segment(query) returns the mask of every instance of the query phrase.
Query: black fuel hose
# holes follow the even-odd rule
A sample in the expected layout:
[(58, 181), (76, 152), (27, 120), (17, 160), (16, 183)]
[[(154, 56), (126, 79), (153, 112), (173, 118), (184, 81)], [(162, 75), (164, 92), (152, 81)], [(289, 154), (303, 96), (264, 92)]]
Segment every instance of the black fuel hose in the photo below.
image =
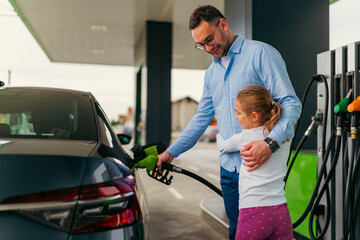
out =
[[(327, 178), (326, 162), (327, 162), (333, 143), (333, 138), (335, 135), (335, 131), (332, 132), (327, 148), (325, 150), (326, 142), (326, 130), (328, 113), (329, 91), (328, 85), (325, 75), (317, 74), (312, 77), (307, 86), (305, 91), (301, 102), (303, 107), (309, 91), (311, 86), (315, 82), (320, 82), (324, 84), (325, 90), (325, 101), (324, 112), (322, 121), (323, 125), (322, 140), (322, 153), (323, 151), (322, 160), (322, 164), (316, 184), (312, 195), (307, 207), (303, 213), (297, 221), (293, 225), (294, 230), (298, 226), (303, 222), (310, 211), (314, 212), (315, 210), (313, 205), (316, 198), (322, 177)], [(309, 133), (304, 135), (298, 145), (293, 157), (290, 162), (291, 151), (290, 151), (287, 164), (289, 166), (286, 175), (284, 179), (285, 185), (291, 171), (293, 165), (300, 150), (301, 150), (302, 146), (310, 134), (312, 129), (305, 131)], [(291, 143), (291, 150), (294, 144), (294, 140), (297, 134), (298, 129), (300, 120), (302, 116), (302, 112), (295, 126), (294, 137)], [(326, 200), (328, 205), (330, 205), (330, 195), (329, 190), (327, 185), (325, 189), (326, 193)], [(329, 217), (326, 219), (325, 230), (320, 232), (326, 232), (330, 221)], [(327, 215), (329, 216), (329, 209), (327, 209)], [(317, 225), (320, 227), (318, 220), (317, 221)], [(309, 127), (314, 124), (314, 120)]]
[[(353, 177), (354, 179), (353, 173), (355, 157), (355, 141), (353, 138), (351, 141), (351, 151), (352, 151), (349, 163), (348, 172), (346, 182), (346, 189), (345, 187), (346, 192), (344, 202), (344, 213), (343, 213), (345, 217), (345, 236), (347, 236), (349, 232), (353, 235), (353, 227), (352, 221), (354, 214), (353, 210), (354, 208), (354, 196)], [(346, 152), (349, 149), (345, 149)]]
[[(342, 179), (342, 199), (345, 200), (346, 193), (346, 189), (347, 175), (348, 175), (347, 171), (349, 167), (348, 150), (347, 152), (348, 146), (348, 140), (346, 136), (344, 139), (345, 140), (344, 145), (345, 145), (343, 149), (344, 149), (343, 154), (343, 160)], [(347, 234), (347, 221), (345, 215), (346, 210), (347, 206), (344, 201), (342, 208), (343, 214), (342, 218), (343, 236), (346, 236)]]
[[(329, 87), (325, 76), (321, 74), (320, 74), (313, 76), (318, 82), (322, 82), (324, 84), (325, 92), (325, 103), (324, 110), (323, 119), (322, 123), (323, 125), (322, 140), (323, 138), (321, 149), (322, 147), (322, 161), (324, 161), (325, 157), (324, 153), (326, 148), (326, 131), (328, 118), (329, 98)], [(323, 230), (322, 231), (320, 224), (318, 216), (316, 219), (316, 223), (319, 227), (317, 228), (319, 235), (322, 233), (327, 231), (327, 228), (330, 222), (330, 215), (331, 211), (328, 207), (326, 213), (327, 218), (325, 222), (325, 226)], [(328, 186), (326, 188), (326, 203), (329, 207), (331, 203), (330, 198), (330, 192)], [(325, 167), (324, 174), (323, 173), (325, 179), (327, 176), (327, 171)], [(309, 224), (310, 225), (312, 221), (310, 219)], [(312, 211), (316, 211), (314, 207)]]
[(360, 151), (358, 147), (358, 143), (352, 139), (352, 155), (349, 166), (348, 171), (349, 173), (347, 177), (346, 189), (346, 193), (344, 203), (344, 222), (345, 220), (344, 229), (344, 235), (345, 239), (354, 239), (355, 235), (355, 228), (357, 220), (358, 215), (359, 203), (359, 196), (360, 184), (358, 184), (358, 174), (360, 163)]
[(318, 179), (316, 182), (313, 193), (307, 206), (304, 212), (303, 213), (299, 218), (293, 225), (293, 227), (294, 229), (300, 225), (305, 219), (308, 214), (312, 208), (312, 207), (317, 196), (318, 190), (319, 189), (321, 180), (323, 175), (326, 170), (326, 166), (328, 158), (330, 154), (333, 142), (333, 139), (335, 135), (335, 130), (333, 130), (324, 155), (324, 160), (322, 164), (319, 172)]
[[(296, 124), (295, 125), (294, 133), (294, 137), (292, 141), (291, 140), (290, 151), (287, 164), (288, 166), (289, 162), (291, 153), (291, 148), (292, 150), (295, 141), (294, 141), (298, 131), (299, 125), (299, 121), (302, 117), (302, 115), (303, 111), (301, 111), (300, 115)], [(306, 88), (301, 101), (301, 105), (304, 106), (305, 101), (309, 92), (310, 88), (312, 85), (316, 80), (313, 76), (312, 78), (309, 82)]]
[[(320, 239), (319, 235), (320, 236), (321, 234), (321, 236), (325, 234), (328, 228), (330, 223), (331, 209), (330, 207), (326, 207), (326, 216), (324, 229), (322, 229), (318, 217), (316, 217), (316, 224), (317, 228), (316, 228), (318, 236), (317, 239)], [(330, 196), (330, 191), (328, 185), (326, 185), (326, 206), (330, 206), (331, 205)], [(312, 227), (313, 218), (316, 214), (318, 205), (314, 206), (310, 212), (314, 216), (309, 218), (309, 222), (308, 223), (310, 229), (310, 224)], [(328, 178), (327, 177), (327, 173), (328, 172), (324, 171), (324, 179)]]
[[(338, 160), (341, 150), (341, 143), (343, 136), (343, 130), (342, 132), (343, 124), (343, 114), (339, 114), (337, 118), (336, 126), (335, 153), (331, 162), (331, 165), (328, 176), (326, 176), (326, 171), (323, 172), (323, 166), (325, 170), (329, 151), (330, 152), (332, 148), (329, 144), (325, 154), (325, 161), (323, 161), (322, 165), (316, 185), (321, 182), (321, 181), (324, 176), (325, 181), (319, 193), (318, 194), (318, 190), (314, 191), (313, 196), (315, 193), (316, 199), (311, 208), (309, 219), (309, 223), (308, 228), (311, 239), (322, 239), (326, 232), (329, 226), (330, 220), (330, 212), (327, 210), (325, 226), (324, 228), (316, 238), (313, 231), (312, 224), (317, 206), (319, 206), (322, 197), (325, 191), (328, 199), (328, 185), (330, 181), (333, 177)], [(331, 136), (334, 137), (334, 129)], [(327, 206), (330, 206), (329, 202), (327, 200)], [(332, 142), (331, 138), (328, 144)], [(316, 186), (315, 189), (319, 189)], [(329, 207), (326, 209), (329, 210)]]
[[(311, 236), (311, 239), (322, 239), (326, 232), (329, 225), (329, 221), (326, 221), (326, 224), (322, 232), (319, 236), (315, 237), (314, 234), (311, 222), (312, 222), (313, 219), (315, 214), (315, 210), (316, 206), (318, 206), (323, 195), (328, 188), (328, 185), (333, 176), (334, 175), (340, 152), (341, 144), (341, 136), (336, 136), (336, 144), (334, 157), (332, 162), (331, 165), (328, 176), (325, 179), (325, 181), (322, 188), (317, 196), (316, 200), (312, 207), (312, 209), (310, 213), (309, 224), (309, 232)], [(330, 219), (328, 215), (328, 219)]]
[[(295, 126), (294, 133), (294, 137), (292, 141), (291, 140), (290, 150), (287, 162), (288, 169), (286, 175), (284, 179), (285, 185), (286, 183), (294, 163), (298, 154), (302, 148), (303, 145), (309, 136), (313, 128), (316, 121), (321, 122), (322, 120), (324, 130), (323, 131), (322, 137), (323, 141), (322, 144), (322, 148), (323, 152), (325, 151), (325, 147), (327, 119), (328, 111), (328, 101), (329, 91), (328, 84), (324, 75), (318, 74), (312, 77), (307, 86), (302, 98), (301, 103), (303, 107), (310, 89), (310, 88), (315, 81), (323, 83), (325, 88), (325, 100), (324, 113), (322, 119), (316, 119), (319, 115), (314, 117), (315, 121), (313, 120), (306, 131), (299, 143), (293, 156), (290, 163), (291, 150), (293, 149), (294, 141), (297, 135), (300, 120), (302, 117), (302, 111), (297, 122)], [(323, 154), (323, 158), (324, 160), (324, 156)]]
[(308, 138), (316, 122), (313, 120), (311, 123), (303, 136), (300, 141), (292, 158), (292, 159), (288, 165), (288, 167), (287, 172), (283, 180), (285, 182), (285, 186), (286, 185), (288, 178), (294, 164), (298, 154), (300, 153), (300, 149), (301, 150), (303, 145)]
[[(325, 130), (327, 125), (328, 105), (328, 101), (329, 91), (328, 84), (325, 76), (320, 74), (315, 74), (317, 75), (313, 75), (306, 88), (301, 101), (301, 105), (304, 106), (304, 104), (307, 98), (307, 96), (312, 85), (315, 81), (324, 83), (325, 91), (325, 100), (323, 125)], [(299, 126), (300, 119), (302, 118), (302, 110), (299, 117), (299, 118), (295, 126), (294, 133), (294, 137), (292, 141), (291, 140), (290, 150), (288, 158), (287, 165), (289, 165), (290, 157), (291, 153), (291, 149), (293, 149), (294, 143), (295, 138), (296, 138)], [(322, 146), (323, 151), (325, 151), (325, 146), (326, 132), (324, 129), (323, 134), (323, 136), (322, 136), (324, 140)]]
[[(351, 116), (351, 154), (347, 168), (346, 167), (347, 172), (345, 189), (346, 189), (344, 198), (343, 229), (344, 237), (351, 239), (355, 238), (355, 224), (357, 216), (357, 212), (354, 211), (356, 203), (355, 204), (356, 198), (355, 200), (356, 187), (358, 175), (358, 170), (359, 166), (358, 157), (359, 151), (358, 144), (359, 142), (357, 137), (357, 116), (354, 112)], [(347, 152), (349, 149), (346, 148), (345, 151)], [(355, 132), (353, 135), (353, 130)]]
[[(355, 192), (356, 194), (356, 196), (354, 204), (354, 212), (357, 213), (358, 213), (360, 204), (360, 184), (357, 184), (357, 188)], [(356, 173), (359, 171), (360, 161), (360, 149), (358, 149), (358, 151), (356, 159), (356, 164), (354, 169)], [(353, 222), (353, 223), (355, 226), (358, 219), (357, 218), (357, 214), (356, 216), (352, 216), (354, 217)], [(356, 178), (353, 180), (356, 182), (358, 181), (356, 176)]]
[(191, 172), (181, 168), (169, 163), (165, 162), (163, 162), (162, 165), (162, 169), (165, 169), (174, 172), (181, 173), (190, 177), (202, 183), (211, 189), (215, 192), (222, 197), (222, 191), (218, 188), (209, 182), (205, 179)]

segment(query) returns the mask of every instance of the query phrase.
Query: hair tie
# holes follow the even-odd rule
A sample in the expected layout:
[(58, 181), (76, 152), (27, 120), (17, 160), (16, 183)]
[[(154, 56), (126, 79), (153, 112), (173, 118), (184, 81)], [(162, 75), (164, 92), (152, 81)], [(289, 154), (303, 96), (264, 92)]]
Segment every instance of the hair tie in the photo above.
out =
[(274, 105), (275, 101), (272, 101), (272, 105)]

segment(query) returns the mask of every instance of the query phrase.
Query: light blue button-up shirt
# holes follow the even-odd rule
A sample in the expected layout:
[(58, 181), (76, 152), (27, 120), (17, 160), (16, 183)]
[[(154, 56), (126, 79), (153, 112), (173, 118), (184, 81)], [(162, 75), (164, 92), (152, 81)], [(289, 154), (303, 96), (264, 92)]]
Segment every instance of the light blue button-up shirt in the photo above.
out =
[[(176, 157), (194, 146), (213, 118), (216, 114), (219, 133), (224, 139), (228, 139), (233, 135), (242, 131), (240, 124), (235, 118), (236, 113), (235, 108), (235, 101), (239, 91), (248, 86), (255, 85), (259, 85), (268, 89), (275, 101), (280, 103), (283, 109), (280, 118), (269, 135), (279, 143), (281, 143), (285, 140), (293, 138), (294, 134), (294, 126), (301, 113), (301, 103), (295, 93), (288, 75), (285, 63), (278, 51), (269, 45), (261, 42), (245, 39), (241, 36), (237, 36), (228, 53), (230, 61), (226, 70), (221, 63), (221, 59), (213, 57), (213, 62), (207, 70), (205, 74), (205, 79), (202, 96), (196, 113), (180, 136), (168, 149), (171, 154)], [(232, 153), (220, 153), (220, 165), (225, 169), (231, 172), (239, 172), (241, 164), (241, 155), (237, 152)]]

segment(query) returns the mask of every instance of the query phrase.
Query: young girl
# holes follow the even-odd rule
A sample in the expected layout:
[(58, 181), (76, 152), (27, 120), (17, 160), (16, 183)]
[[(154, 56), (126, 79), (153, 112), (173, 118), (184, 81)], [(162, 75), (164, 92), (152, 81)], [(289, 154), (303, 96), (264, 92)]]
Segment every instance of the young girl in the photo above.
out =
[[(289, 141), (282, 143), (279, 150), (272, 154), (271, 158), (259, 168), (250, 172), (247, 171), (248, 167), (242, 165), (240, 169), (239, 180), (239, 215), (236, 236), (236, 240), (263, 239), (270, 239), (293, 240), (293, 232), (291, 220), (284, 193), (284, 183), (283, 179), (287, 170), (286, 164), (288, 156), (290, 145)], [(247, 144), (253, 141), (264, 139), (269, 133), (280, 117), (281, 105), (273, 100), (270, 94), (266, 88), (259, 86), (249, 86), (240, 91), (236, 99), (235, 109), (237, 113), (236, 118), (239, 122), (242, 128), (242, 132), (233, 136), (227, 140), (223, 140), (220, 134), (217, 135), (217, 141), (218, 147), (221, 152), (231, 152), (240, 151)]]

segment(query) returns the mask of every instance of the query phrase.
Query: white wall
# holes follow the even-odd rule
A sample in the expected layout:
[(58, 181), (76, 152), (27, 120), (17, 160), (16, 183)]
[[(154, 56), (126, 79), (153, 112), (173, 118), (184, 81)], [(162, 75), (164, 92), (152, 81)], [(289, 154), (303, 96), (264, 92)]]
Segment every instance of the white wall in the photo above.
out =
[(343, 46), (350, 44), (348, 43), (356, 42), (360, 41), (360, 0), (340, 0), (330, 5), (330, 50)]

